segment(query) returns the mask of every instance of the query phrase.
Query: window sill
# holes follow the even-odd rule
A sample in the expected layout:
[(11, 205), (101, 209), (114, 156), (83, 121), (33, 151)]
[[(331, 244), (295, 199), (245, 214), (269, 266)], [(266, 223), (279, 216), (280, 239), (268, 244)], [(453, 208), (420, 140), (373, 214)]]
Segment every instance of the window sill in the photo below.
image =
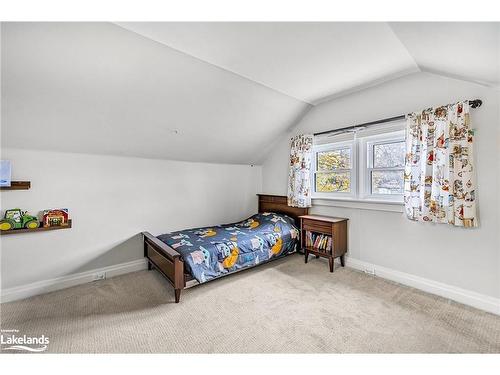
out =
[(369, 210), (386, 211), (391, 212), (397, 212), (401, 213), (404, 212), (404, 203), (395, 201), (394, 202), (388, 201), (373, 200), (367, 199), (362, 200), (358, 199), (327, 198), (314, 198), (313, 196), (312, 201), (313, 206), (325, 206), (336, 207), (349, 208)]

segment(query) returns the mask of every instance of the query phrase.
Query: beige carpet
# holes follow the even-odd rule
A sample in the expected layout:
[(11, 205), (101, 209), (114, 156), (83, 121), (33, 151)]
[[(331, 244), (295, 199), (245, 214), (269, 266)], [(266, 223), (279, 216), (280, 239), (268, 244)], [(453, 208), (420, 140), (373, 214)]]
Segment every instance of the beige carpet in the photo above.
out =
[(329, 273), (325, 261), (312, 259), (306, 266), (301, 256), (295, 255), (282, 260), (183, 291), (180, 304), (173, 304), (173, 290), (156, 271), (143, 271), (2, 305), (1, 320), (3, 329), (18, 329), (23, 334), (39, 335), (44, 334), (50, 338), (49, 352), (127, 352), (266, 353), (285, 352), (332, 353), (355, 352), (500, 352), (500, 317), (471, 308), (428, 294), (345, 268), (338, 267), (333, 274)]

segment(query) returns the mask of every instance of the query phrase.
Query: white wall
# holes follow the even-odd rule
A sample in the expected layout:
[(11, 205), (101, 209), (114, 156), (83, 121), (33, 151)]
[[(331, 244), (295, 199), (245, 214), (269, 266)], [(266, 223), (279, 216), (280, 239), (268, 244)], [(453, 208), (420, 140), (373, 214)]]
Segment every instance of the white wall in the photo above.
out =
[(285, 194), (288, 169), (289, 136), (301, 133), (315, 132), (398, 115), (433, 106), (468, 99), (481, 98), (484, 105), (478, 109), (472, 109), (472, 126), (476, 129), (475, 158), (477, 166), (480, 228), (474, 229), (465, 229), (442, 225), (410, 222), (402, 213), (322, 206), (313, 206), (312, 212), (349, 218), (349, 255), (353, 258), (431, 280), (496, 298), (500, 298), (500, 259), (499, 182), (500, 168), (498, 156), (500, 151), (499, 91), (478, 85), (427, 73), (418, 73), (325, 103), (311, 109), (294, 130), (278, 143), (263, 165), (263, 192)]
[(32, 188), (27, 191), (2, 191), (1, 196), (1, 210), (18, 207), (34, 213), (49, 208), (69, 208), (73, 223), (73, 229), (48, 232), (9, 235), (0, 237), (1, 251), (1, 278), (3, 290), (27, 284), (139, 259), (143, 257), (141, 238), (138, 234), (142, 231), (149, 231), (155, 235), (179, 229), (236, 221), (247, 217), (257, 211), (257, 198), (255, 194), (261, 190), (261, 167), (181, 162), (162, 160), (11, 149), (3, 149), (1, 157), (13, 161), (13, 180), (31, 180)]

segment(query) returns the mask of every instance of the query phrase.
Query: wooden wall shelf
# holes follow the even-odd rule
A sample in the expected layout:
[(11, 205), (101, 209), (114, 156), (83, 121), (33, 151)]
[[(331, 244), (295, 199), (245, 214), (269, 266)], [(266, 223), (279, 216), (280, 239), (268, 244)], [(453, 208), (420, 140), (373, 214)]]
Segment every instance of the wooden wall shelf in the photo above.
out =
[(27, 228), (19, 229), (13, 229), (4, 231), (0, 231), (0, 235), (6, 235), (20, 233), (36, 232), (45, 231), (57, 230), (66, 229), (70, 229), (72, 226), (72, 221), (70, 218), (68, 221), (68, 225), (66, 226), (42, 227), (43, 223), (40, 223), (40, 227), (32, 229), (25, 229)]
[(0, 187), (0, 190), (26, 190), (30, 189), (31, 185), (31, 182), (29, 181), (11, 181), (11, 185), (10, 187), (4, 186)]

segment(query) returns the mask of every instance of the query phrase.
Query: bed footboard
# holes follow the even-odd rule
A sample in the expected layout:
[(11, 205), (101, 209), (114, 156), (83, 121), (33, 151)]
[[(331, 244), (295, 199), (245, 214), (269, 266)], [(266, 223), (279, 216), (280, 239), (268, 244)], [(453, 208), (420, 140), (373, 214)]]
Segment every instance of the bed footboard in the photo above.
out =
[(153, 267), (161, 273), (172, 285), (175, 291), (175, 302), (178, 303), (180, 299), (181, 290), (185, 288), (184, 263), (179, 253), (157, 238), (148, 232), (143, 232), (144, 244), (144, 255), (148, 260), (148, 270)]

